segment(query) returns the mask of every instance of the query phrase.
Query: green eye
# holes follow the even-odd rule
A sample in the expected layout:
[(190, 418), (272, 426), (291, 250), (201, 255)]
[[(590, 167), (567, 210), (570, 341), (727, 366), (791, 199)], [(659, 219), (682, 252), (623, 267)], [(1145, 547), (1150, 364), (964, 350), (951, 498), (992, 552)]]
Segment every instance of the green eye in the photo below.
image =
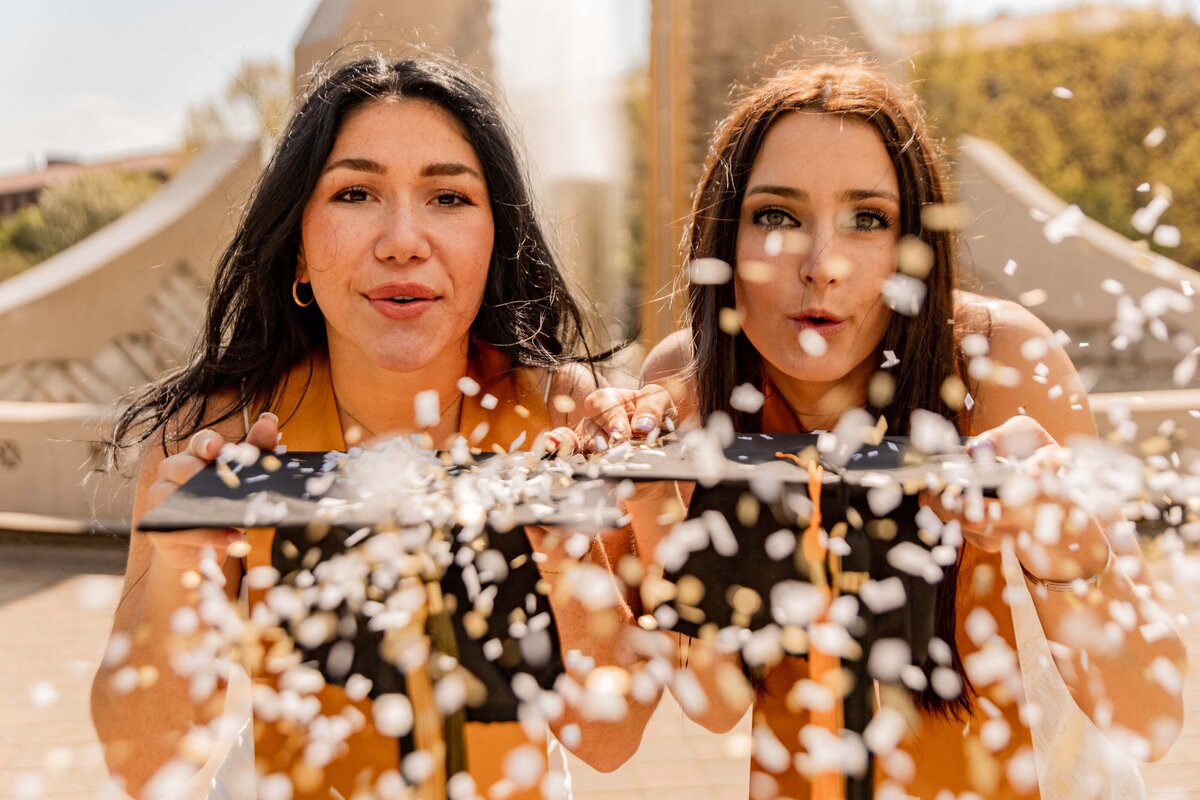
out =
[(769, 208), (757, 211), (753, 216), (754, 223), (768, 228), (778, 228), (786, 226), (797, 226), (796, 220), (789, 214), (781, 209)]

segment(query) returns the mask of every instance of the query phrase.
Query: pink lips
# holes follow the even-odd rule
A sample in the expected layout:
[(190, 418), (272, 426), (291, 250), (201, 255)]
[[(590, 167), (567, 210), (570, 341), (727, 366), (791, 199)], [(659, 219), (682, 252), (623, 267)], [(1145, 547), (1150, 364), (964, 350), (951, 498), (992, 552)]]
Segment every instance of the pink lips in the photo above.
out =
[(411, 320), (424, 314), (441, 298), (431, 287), (415, 282), (387, 283), (375, 288), (365, 295), (372, 307), (382, 315), (391, 319), (402, 320)]
[(812, 309), (805, 309), (801, 313), (789, 316), (797, 330), (812, 329), (825, 336), (830, 336), (843, 330), (847, 323), (844, 319), (824, 309), (816, 308)]

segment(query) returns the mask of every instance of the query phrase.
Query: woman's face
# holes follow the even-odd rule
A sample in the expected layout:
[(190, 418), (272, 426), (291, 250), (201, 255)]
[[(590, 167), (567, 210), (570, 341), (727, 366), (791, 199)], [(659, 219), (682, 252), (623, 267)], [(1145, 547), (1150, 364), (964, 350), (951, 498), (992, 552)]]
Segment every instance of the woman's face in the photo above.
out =
[(768, 130), (748, 180), (739, 218), (734, 285), (743, 329), (775, 378), (815, 383), (836, 383), (872, 370), (873, 353), (883, 335), (891, 312), (883, 303), (880, 286), (895, 271), (900, 209), (898, 180), (883, 142), (873, 128), (858, 120), (834, 114), (794, 112), (782, 117)]
[(479, 158), (464, 136), (460, 123), (438, 105), (420, 99), (372, 103), (355, 110), (344, 122), (303, 214), (299, 280), (311, 282), (313, 295), (325, 318), (331, 356), (358, 358), (392, 371), (416, 371), (465, 348), (468, 331), (482, 303), (493, 245), (494, 230), (488, 190)]

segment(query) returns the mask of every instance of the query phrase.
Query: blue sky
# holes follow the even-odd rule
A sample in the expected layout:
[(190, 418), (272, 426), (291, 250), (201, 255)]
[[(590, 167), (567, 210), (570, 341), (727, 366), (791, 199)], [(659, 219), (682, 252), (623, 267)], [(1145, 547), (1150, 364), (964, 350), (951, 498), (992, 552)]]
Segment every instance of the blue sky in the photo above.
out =
[[(173, 147), (179, 140), (187, 108), (218, 94), (244, 57), (275, 57), (290, 65), (292, 48), (320, 0), (41, 0), (33, 2), (6, 1), (0, 25), (0, 103), (0, 174), (23, 171), (49, 153), (79, 156), (88, 160)], [(564, 71), (590, 78), (621, 69), (645, 57), (648, 0), (492, 0), (493, 51), (502, 85), (524, 91)], [(999, 10), (1024, 13), (1059, 6), (1079, 5), (1089, 0), (870, 0), (902, 20), (905, 10), (938, 2), (951, 14), (968, 19), (986, 18)], [(1151, 0), (1119, 0), (1120, 5), (1146, 5)]]

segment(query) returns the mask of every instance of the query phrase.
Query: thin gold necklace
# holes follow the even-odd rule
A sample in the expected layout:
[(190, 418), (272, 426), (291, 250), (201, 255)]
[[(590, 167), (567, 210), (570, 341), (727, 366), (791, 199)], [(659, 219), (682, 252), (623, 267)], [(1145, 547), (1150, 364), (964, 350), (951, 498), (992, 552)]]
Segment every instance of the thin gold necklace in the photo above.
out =
[[(341, 402), (335, 395), (335, 404), (339, 411), (345, 414), (362, 432), (366, 438), (373, 438), (377, 435), (360, 420), (346, 407)], [(439, 423), (453, 407), (457, 403), (462, 399), (463, 393), (460, 391), (455, 394), (445, 408), (443, 408), (439, 415)]]

